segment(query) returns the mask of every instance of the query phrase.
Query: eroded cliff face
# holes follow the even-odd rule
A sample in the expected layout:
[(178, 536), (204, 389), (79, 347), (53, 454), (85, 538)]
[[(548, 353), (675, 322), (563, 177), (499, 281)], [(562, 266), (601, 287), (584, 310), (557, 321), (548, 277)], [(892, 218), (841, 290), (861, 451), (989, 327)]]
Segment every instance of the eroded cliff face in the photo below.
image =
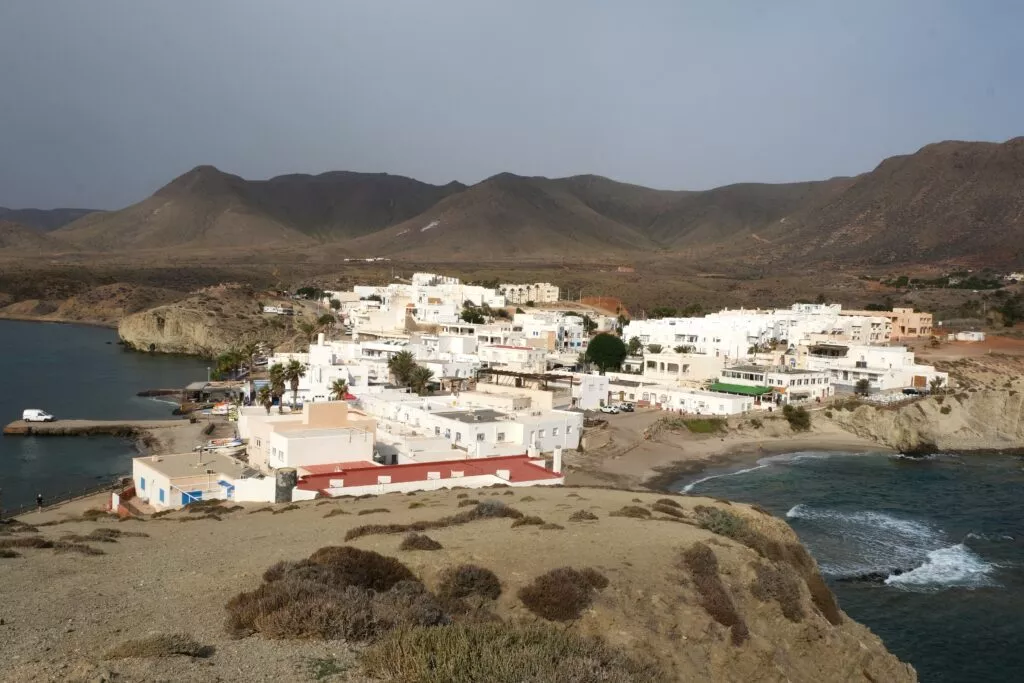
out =
[(905, 453), (929, 452), (935, 450), (1001, 450), (1024, 449), (1024, 394), (1015, 391), (997, 390), (981, 390), (974, 392), (933, 396), (896, 408), (884, 408), (864, 404), (851, 411), (840, 408), (832, 410), (832, 420), (843, 429)]
[(119, 335), (123, 342), (135, 349), (160, 353), (179, 353), (201, 355), (215, 355), (232, 348), (236, 348), (250, 341), (261, 341), (277, 346), (295, 336), (291, 321), (262, 315), (256, 295), (249, 287), (235, 285), (220, 285), (197, 291), (183, 300), (142, 311), (123, 318), (118, 327)]

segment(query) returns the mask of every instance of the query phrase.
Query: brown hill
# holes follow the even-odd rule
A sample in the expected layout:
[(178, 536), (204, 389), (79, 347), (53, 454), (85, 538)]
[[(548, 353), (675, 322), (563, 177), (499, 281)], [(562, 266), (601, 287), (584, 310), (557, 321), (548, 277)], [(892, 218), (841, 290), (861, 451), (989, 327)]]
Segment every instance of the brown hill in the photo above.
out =
[(16, 223), (45, 232), (57, 229), (94, 211), (90, 209), (60, 208), (47, 210), (39, 209), (11, 209), (0, 206), (0, 219)]
[(58, 237), (83, 247), (104, 250), (179, 246), (200, 247), (314, 243), (318, 239), (347, 238), (380, 229), (421, 212), (446, 195), (462, 188), (459, 184), (437, 187), (399, 176), (337, 172), (317, 176), (297, 175), (282, 176), (264, 181), (249, 181), (208, 166), (200, 166), (172, 181), (148, 199), (119, 211), (91, 214), (55, 232)]
[(30, 252), (50, 252), (69, 249), (69, 247), (32, 228), (13, 222), (0, 219), (0, 249)]

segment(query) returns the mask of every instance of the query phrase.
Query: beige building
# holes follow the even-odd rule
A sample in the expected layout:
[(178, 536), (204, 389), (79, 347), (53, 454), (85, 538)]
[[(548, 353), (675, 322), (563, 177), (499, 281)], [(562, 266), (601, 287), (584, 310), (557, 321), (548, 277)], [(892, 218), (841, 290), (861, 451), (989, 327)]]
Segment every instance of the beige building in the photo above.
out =
[(549, 283), (535, 283), (531, 284), (501, 284), (497, 290), (504, 296), (509, 304), (525, 304), (529, 302), (540, 303), (556, 303), (559, 299), (559, 288)]
[[(885, 316), (891, 321), (891, 331), (890, 340), (894, 342), (910, 339), (929, 338), (933, 333), (933, 314), (924, 312), (917, 312), (912, 308), (894, 308), (890, 311), (843, 310), (840, 315), (847, 316)], [(854, 341), (869, 342), (869, 340), (863, 339)]]

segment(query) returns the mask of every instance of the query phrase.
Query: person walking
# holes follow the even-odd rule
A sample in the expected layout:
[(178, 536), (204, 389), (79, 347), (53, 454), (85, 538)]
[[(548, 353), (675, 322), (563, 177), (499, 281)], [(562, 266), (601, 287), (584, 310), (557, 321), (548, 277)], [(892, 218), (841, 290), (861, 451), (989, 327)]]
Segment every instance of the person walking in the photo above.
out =
[(37, 506), (37, 512), (41, 512), (43, 508), (43, 498), (42, 494), (37, 494), (36, 498)]

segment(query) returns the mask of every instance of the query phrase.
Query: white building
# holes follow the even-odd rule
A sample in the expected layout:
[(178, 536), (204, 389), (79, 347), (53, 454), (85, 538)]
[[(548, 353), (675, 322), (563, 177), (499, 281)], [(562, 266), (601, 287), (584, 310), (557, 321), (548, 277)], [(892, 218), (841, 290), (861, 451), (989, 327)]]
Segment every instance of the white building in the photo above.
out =
[(559, 299), (559, 288), (549, 283), (519, 284), (509, 284), (501, 284), (497, 289), (507, 300), (511, 304), (544, 303), (556, 303)]
[(881, 391), (896, 390), (910, 387), (927, 389), (936, 378), (948, 386), (948, 373), (938, 371), (932, 366), (918, 364), (913, 353), (903, 346), (886, 346), (831, 344), (814, 344), (793, 348), (786, 355), (786, 364), (792, 368), (828, 372), (834, 385), (852, 389), (862, 379), (868, 380), (872, 390)]
[(775, 401), (779, 403), (792, 403), (809, 400), (825, 400), (834, 394), (830, 372), (793, 369), (785, 367), (743, 366), (736, 366), (721, 370), (719, 377), (719, 384), (746, 387), (766, 387), (773, 390)]
[(595, 410), (604, 405), (609, 395), (610, 377), (596, 373), (590, 374), (572, 374), (573, 383), (571, 391), (575, 407), (585, 410)]
[(716, 377), (725, 365), (725, 357), (719, 356), (685, 353), (665, 352), (657, 354), (648, 353), (643, 358), (643, 374), (646, 379), (652, 382), (668, 384), (685, 384), (694, 385)]
[(513, 319), (514, 326), (519, 328), (524, 344), (544, 349), (550, 353), (580, 353), (586, 350), (589, 338), (582, 316), (551, 311), (532, 311), (524, 313), (516, 313)]
[(287, 431), (274, 431), (270, 433), (268, 465), (272, 469), (318, 465), (347, 461), (373, 461), (374, 438), (372, 433), (364, 430), (351, 428), (311, 428)]
[(478, 347), (478, 353), (482, 366), (498, 370), (525, 373), (542, 373), (546, 371), (546, 350), (523, 346), (489, 344)]

